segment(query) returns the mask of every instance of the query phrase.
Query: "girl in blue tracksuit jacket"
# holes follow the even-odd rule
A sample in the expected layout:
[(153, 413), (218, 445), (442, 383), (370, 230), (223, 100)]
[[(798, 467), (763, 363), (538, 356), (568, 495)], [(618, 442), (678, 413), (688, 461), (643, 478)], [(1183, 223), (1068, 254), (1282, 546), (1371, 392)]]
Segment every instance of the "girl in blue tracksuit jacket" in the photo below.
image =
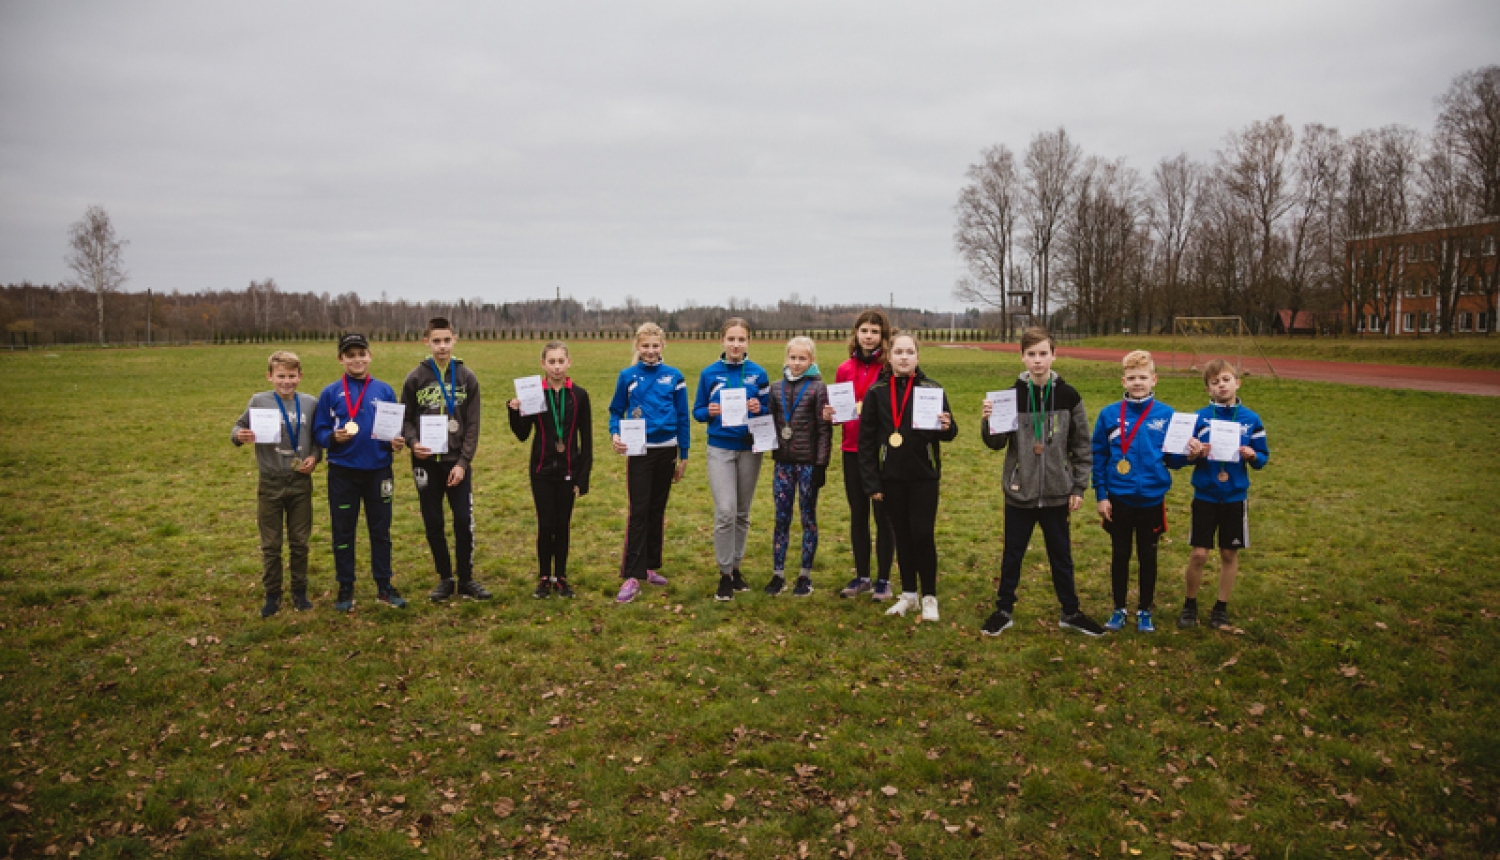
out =
[(628, 604), (638, 593), (642, 581), (664, 586), (668, 581), (661, 575), (664, 517), (672, 485), (685, 475), (690, 442), (690, 423), (685, 378), (681, 372), (663, 363), (664, 333), (658, 325), (648, 322), (638, 328), (635, 339), (636, 363), (621, 371), (609, 409), (609, 425), (613, 446), (619, 455), (627, 452), (619, 431), (623, 418), (646, 420), (646, 454), (627, 458), (627, 490), (629, 505), (625, 546), (622, 555), (621, 577), (625, 578), (616, 601)]

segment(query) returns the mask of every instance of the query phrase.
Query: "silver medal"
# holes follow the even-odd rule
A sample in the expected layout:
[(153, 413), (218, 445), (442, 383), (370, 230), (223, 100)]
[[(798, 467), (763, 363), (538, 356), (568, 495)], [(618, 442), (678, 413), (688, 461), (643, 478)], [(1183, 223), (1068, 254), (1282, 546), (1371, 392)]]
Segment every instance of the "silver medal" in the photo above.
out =
[(632, 414), (633, 419), (638, 419), (642, 418), (643, 413), (641, 407), (637, 407), (633, 409)]
[(460, 425), (457, 419), (450, 417), (447, 423), (447, 429), (449, 433), (457, 433), (460, 429)]
[(781, 428), (780, 435), (783, 441), (791, 441), (793, 434), (792, 426), (788, 425)]

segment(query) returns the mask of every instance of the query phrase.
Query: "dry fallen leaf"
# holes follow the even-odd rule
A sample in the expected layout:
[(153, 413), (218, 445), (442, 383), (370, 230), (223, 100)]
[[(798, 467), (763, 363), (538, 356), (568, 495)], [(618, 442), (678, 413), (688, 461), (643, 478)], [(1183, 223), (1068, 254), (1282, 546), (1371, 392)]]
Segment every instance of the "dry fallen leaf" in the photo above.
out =
[(515, 806), (515, 801), (507, 797), (501, 797), (494, 802), (492, 810), (496, 816), (503, 819), (508, 817), (514, 812)]
[(734, 808), (736, 801), (736, 797), (730, 794), (726, 794), (720, 806), (723, 811), (728, 811)]
[(1253, 716), (1259, 716), (1263, 714), (1265, 710), (1265, 705), (1257, 702), (1252, 704), (1249, 708), (1249, 713)]
[(481, 724), (477, 723), (473, 723), (468, 726), (469, 730), (472, 734), (477, 736), (482, 734), (483, 728)]
[(888, 785), (880, 789), (883, 794), (888, 797), (892, 797), (898, 794), (899, 789), (894, 786)]

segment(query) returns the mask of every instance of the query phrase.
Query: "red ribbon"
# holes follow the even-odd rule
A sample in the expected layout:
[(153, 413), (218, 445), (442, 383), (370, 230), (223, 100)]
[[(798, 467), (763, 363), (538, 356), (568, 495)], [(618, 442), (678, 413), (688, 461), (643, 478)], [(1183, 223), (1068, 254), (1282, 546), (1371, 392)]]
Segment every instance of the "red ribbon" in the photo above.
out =
[(1126, 400), (1122, 399), (1121, 404), (1120, 429), (1121, 435), (1121, 460), (1127, 459), (1128, 450), (1135, 436), (1139, 431), (1149, 413), (1154, 405), (1154, 398), (1148, 405), (1129, 434), (1125, 434)]
[(348, 421), (352, 421), (356, 420), (361, 408), (363, 399), (368, 390), (370, 380), (366, 379), (358, 401), (354, 401), (353, 407), (349, 408), (349, 403), (352, 399), (349, 392), (348, 379), (347, 373), (342, 378), (344, 392), (346, 396), (346, 407), (349, 411)]
[(912, 390), (915, 386), (915, 379), (911, 378), (905, 397), (903, 399), (900, 410), (898, 411), (896, 400), (896, 385), (897, 377), (892, 376), (891, 381), (891, 409), (894, 421), (894, 429), (899, 432), (905, 409), (910, 400)]

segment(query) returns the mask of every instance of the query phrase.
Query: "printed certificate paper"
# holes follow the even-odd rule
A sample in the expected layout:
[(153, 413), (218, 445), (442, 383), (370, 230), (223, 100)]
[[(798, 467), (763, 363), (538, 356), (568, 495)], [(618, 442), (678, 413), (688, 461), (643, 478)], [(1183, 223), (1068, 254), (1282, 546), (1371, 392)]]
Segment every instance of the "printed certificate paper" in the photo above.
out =
[(778, 446), (773, 416), (763, 415), (748, 419), (748, 426), (752, 435), (752, 452), (764, 452), (776, 450)]
[(1016, 390), (1012, 388), (1002, 391), (990, 391), (987, 396), (992, 405), (992, 410), (989, 422), (989, 427), (991, 434), (1000, 434), (1014, 432), (1018, 429), (1018, 422)]
[(1241, 425), (1235, 421), (1213, 420), (1210, 423), (1210, 446), (1209, 459), (1214, 461), (1229, 462), (1239, 462), (1241, 459), (1239, 451), (1241, 439)]
[(912, 426), (916, 429), (931, 430), (941, 430), (938, 417), (942, 410), (944, 394), (943, 389), (938, 388), (918, 387), (913, 394), (914, 403), (913, 408)]
[(435, 454), (448, 453), (448, 434), (447, 423), (448, 419), (446, 415), (419, 415), (419, 440), (421, 445)]
[(647, 438), (646, 421), (642, 419), (621, 419), (619, 426), (620, 436), (627, 449), (626, 456), (643, 456), (646, 452)]
[(276, 409), (256, 408), (249, 408), (250, 429), (255, 433), (255, 444), (279, 444), (281, 440), (282, 422), (280, 410)]
[(719, 393), (719, 401), (721, 409), (720, 421), (722, 427), (736, 427), (745, 426), (748, 414), (746, 390), (742, 388), (722, 388)]
[(398, 402), (375, 401), (376, 414), (371, 432), (374, 439), (380, 441), (391, 441), (402, 434), (405, 411), (405, 405)]
[(858, 419), (854, 386), (853, 382), (841, 382), (827, 386), (827, 392), (829, 403), (834, 409), (833, 423), (845, 423)]
[(1170, 424), (1166, 432), (1162, 449), (1163, 453), (1172, 454), (1186, 454), (1189, 441), (1193, 438), (1193, 434), (1197, 421), (1197, 413), (1187, 413), (1179, 412), (1174, 414)]
[(529, 416), (539, 414), (547, 409), (542, 379), (540, 375), (516, 379), (514, 382), (517, 398), (520, 402), (520, 411), (522, 415)]

